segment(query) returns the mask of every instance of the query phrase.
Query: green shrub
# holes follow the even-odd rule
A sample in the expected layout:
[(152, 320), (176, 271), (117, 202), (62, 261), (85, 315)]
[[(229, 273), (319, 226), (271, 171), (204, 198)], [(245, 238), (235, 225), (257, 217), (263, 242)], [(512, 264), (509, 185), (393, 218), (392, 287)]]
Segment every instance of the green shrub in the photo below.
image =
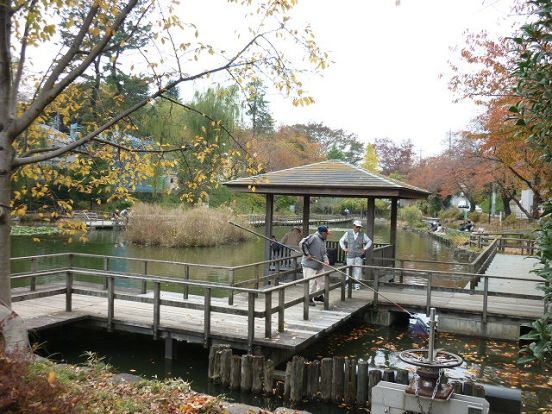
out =
[(515, 215), (516, 214), (511, 214), (507, 216), (502, 220), (503, 225), (512, 225), (514, 224), (518, 221)]
[(422, 213), (420, 209), (413, 205), (402, 208), (399, 211), (399, 215), (400, 219), (407, 222), (410, 227), (414, 227), (421, 223), (422, 217)]
[(448, 208), (444, 210), (439, 213), (439, 217), (442, 221), (447, 222), (453, 221), (458, 219), (462, 219), (464, 218), (464, 214), (462, 210), (454, 207), (450, 208)]
[(472, 222), (476, 223), (480, 221), (481, 219), (482, 214), (478, 212), (472, 212), (469, 214), (469, 218)]

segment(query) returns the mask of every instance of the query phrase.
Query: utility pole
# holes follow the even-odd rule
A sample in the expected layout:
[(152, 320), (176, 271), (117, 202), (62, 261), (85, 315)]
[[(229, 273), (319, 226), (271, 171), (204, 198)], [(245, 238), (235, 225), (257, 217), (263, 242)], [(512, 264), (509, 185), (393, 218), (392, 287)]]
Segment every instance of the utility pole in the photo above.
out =
[(452, 154), (452, 132), (453, 131), (449, 130), (449, 150)]

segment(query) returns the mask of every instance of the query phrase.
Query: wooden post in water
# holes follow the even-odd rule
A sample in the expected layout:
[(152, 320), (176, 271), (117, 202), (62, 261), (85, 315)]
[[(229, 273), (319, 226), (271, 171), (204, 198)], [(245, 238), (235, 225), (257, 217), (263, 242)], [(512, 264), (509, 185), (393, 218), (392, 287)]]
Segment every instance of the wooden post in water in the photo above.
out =
[(258, 394), (262, 392), (263, 388), (264, 361), (264, 356), (258, 356), (254, 355), (256, 356), (252, 356), (252, 387), (251, 389), (253, 393)]
[(264, 362), (263, 385), (263, 390), (266, 395), (273, 395), (274, 370), (274, 364), (272, 360), (269, 359)]
[(320, 373), (320, 361), (316, 360), (307, 364), (307, 388), (306, 392), (307, 394), (307, 398), (312, 401), (316, 399), (320, 388), (320, 379), (319, 381)]
[(252, 355), (247, 354), (242, 356), (241, 369), (241, 376), (240, 387), (241, 391), (248, 392), (251, 390), (252, 384)]
[(220, 362), (220, 374), (221, 384), (226, 387), (230, 386), (231, 382), (231, 378), (232, 358), (233, 354), (231, 349), (227, 348), (221, 351)]
[(404, 369), (397, 369), (396, 372), (396, 376), (395, 380), (397, 384), (409, 385), (409, 374), (408, 370)]
[(372, 399), (371, 394), (372, 388), (380, 382), (382, 378), (382, 374), (380, 370), (379, 369), (375, 369), (373, 370), (369, 370), (368, 375), (368, 400), (371, 404)]
[(382, 380), (385, 381), (394, 383), (395, 381), (395, 371), (394, 371), (390, 369), (386, 369), (383, 371)]
[(357, 376), (356, 369), (357, 364), (355, 359), (345, 358), (344, 375), (344, 399), (345, 403), (350, 405), (354, 404), (356, 397)]
[(368, 376), (368, 362), (361, 359), (358, 361), (357, 370), (358, 374), (357, 383), (356, 402), (359, 407), (365, 407), (367, 400)]
[(292, 361), (288, 361), (286, 365), (285, 377), (284, 382), (284, 392), (283, 394), (284, 400), (288, 401), (290, 400), (291, 390), (291, 379), (293, 367), (293, 365)]
[(240, 389), (241, 383), (240, 385), (241, 373), (241, 363), (242, 359), (241, 356), (237, 355), (233, 355), (232, 357), (231, 364), (231, 371), (230, 386), (232, 390), (236, 390)]
[(321, 382), (320, 383), (320, 396), (321, 400), (325, 402), (329, 402), (331, 398), (332, 382), (333, 362), (332, 358), (323, 358), (321, 362), (320, 373)]
[(344, 393), (344, 363), (345, 359), (341, 356), (333, 356), (332, 382), (332, 386), (331, 397), (332, 402), (337, 403), (341, 403), (343, 399)]
[(298, 356), (294, 356), (292, 360), (292, 366), (290, 380), (290, 402), (295, 403), (300, 402), (303, 398), (304, 375), (305, 367), (305, 358)]

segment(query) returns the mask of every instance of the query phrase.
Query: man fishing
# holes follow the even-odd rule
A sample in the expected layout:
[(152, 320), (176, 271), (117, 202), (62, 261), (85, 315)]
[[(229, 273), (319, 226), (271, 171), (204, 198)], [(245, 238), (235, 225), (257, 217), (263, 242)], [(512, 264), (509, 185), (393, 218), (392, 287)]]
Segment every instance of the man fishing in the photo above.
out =
[[(364, 254), (372, 245), (372, 240), (363, 232), (361, 230), (363, 226), (361, 220), (355, 220), (353, 223), (353, 228), (344, 233), (339, 242), (341, 248), (346, 254), (346, 264), (352, 268), (352, 277), (356, 281), (360, 281)], [(353, 285), (355, 290), (360, 289), (360, 284), (357, 282)]]
[[(329, 261), (326, 249), (326, 240), (329, 233), (329, 230), (327, 226), (319, 226), (317, 230), (314, 234), (307, 237), (300, 242), (300, 245), (303, 255), (301, 262), (303, 270), (303, 277), (306, 279), (322, 272), (325, 265), (329, 265)], [(322, 283), (319, 278), (309, 280), (309, 293), (319, 292), (323, 287)], [(324, 295), (319, 295), (309, 301), (310, 306), (315, 306), (315, 301), (324, 302)]]

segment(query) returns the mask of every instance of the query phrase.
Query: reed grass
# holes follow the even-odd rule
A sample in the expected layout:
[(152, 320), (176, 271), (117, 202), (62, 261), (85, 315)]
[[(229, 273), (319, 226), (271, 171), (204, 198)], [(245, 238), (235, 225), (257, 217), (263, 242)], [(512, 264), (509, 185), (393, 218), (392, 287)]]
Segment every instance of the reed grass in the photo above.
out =
[(228, 223), (229, 219), (247, 228), (247, 224), (230, 209), (225, 207), (218, 208), (198, 207), (189, 209), (179, 208), (169, 208), (158, 205), (140, 203), (135, 205), (132, 209), (126, 229), (126, 239), (133, 244), (169, 247), (204, 247), (230, 243), (242, 242), (251, 238), (251, 234)]

